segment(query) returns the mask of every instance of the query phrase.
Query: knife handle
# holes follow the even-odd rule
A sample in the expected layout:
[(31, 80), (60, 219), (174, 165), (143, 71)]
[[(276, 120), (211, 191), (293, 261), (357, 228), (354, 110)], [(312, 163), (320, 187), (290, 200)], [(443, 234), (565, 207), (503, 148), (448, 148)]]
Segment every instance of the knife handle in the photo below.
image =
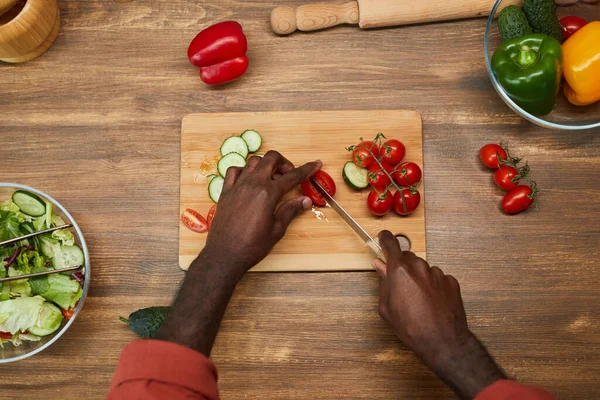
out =
[(270, 18), (272, 31), (280, 35), (287, 35), (297, 30), (306, 31), (313, 31), (327, 28), (343, 24), (359, 24), (359, 11), (357, 1), (351, 1), (343, 4), (309, 4), (300, 6), (297, 8), (286, 6), (278, 7), (273, 10)]

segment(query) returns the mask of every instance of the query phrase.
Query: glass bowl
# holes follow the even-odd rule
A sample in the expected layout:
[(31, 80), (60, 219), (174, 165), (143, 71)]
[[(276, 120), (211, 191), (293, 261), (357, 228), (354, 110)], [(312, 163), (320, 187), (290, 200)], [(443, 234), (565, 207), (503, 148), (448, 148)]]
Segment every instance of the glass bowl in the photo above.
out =
[(15, 346), (11, 343), (5, 343), (3, 348), (0, 347), (0, 363), (6, 363), (21, 360), (36, 354), (49, 347), (63, 335), (75, 320), (83, 306), (86, 297), (88, 292), (90, 280), (90, 262), (88, 249), (82, 233), (79, 227), (73, 218), (63, 206), (47, 194), (33, 188), (23, 185), (12, 183), (4, 183), (0, 182), (0, 204), (10, 198), (13, 192), (17, 190), (25, 190), (34, 193), (43, 199), (53, 204), (54, 212), (62, 218), (65, 222), (73, 225), (72, 229), (75, 237), (75, 241), (81, 248), (84, 254), (84, 279), (82, 291), (82, 295), (72, 316), (69, 320), (63, 320), (61, 327), (54, 333), (50, 335), (42, 337), (40, 341), (24, 341), (20, 346)]
[[(502, 9), (504, 5), (512, 3), (508, 0), (496, 0), (487, 22), (484, 40), (484, 48), (486, 67), (493, 86), (504, 102), (515, 112), (527, 120), (545, 128), (565, 130), (580, 130), (600, 127), (600, 102), (585, 106), (575, 106), (568, 102), (563, 93), (562, 84), (558, 95), (556, 105), (552, 112), (545, 116), (535, 116), (524, 110), (511, 100), (494, 75), (491, 66), (491, 59), (494, 52), (501, 43), (501, 39), (498, 30), (496, 14), (498, 9)], [(574, 4), (566, 5), (557, 5), (558, 19), (568, 15), (574, 15), (582, 17), (589, 22), (600, 19), (600, 3), (586, 3), (582, 0), (562, 0), (558, 2), (574, 2)]]

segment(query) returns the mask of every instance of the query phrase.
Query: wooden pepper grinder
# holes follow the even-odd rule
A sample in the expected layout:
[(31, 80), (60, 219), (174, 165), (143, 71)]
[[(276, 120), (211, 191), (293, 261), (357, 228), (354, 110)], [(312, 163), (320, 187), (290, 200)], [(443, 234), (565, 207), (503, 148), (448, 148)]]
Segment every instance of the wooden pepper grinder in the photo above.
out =
[(60, 30), (60, 15), (57, 0), (0, 0), (0, 61), (11, 63), (19, 63), (33, 60), (48, 50), (54, 42)]

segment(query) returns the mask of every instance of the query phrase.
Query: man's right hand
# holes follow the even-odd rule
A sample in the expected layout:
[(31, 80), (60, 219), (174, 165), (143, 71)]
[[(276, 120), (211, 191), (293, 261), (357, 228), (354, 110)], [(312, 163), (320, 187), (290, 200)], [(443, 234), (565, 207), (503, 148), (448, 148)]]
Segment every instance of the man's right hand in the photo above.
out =
[(453, 276), (444, 274), (438, 267), (430, 267), (428, 263), (411, 252), (401, 250), (397, 240), (390, 231), (382, 231), (379, 236), (380, 242), (387, 260), (387, 265), (378, 259), (373, 262), (381, 278), (380, 291), (379, 313), (382, 318), (389, 323), (395, 333), (405, 345), (415, 352), (434, 372), (454, 389), (461, 398), (472, 399), (487, 386), (497, 380), (506, 378), (503, 373), (469, 329), (458, 282)]

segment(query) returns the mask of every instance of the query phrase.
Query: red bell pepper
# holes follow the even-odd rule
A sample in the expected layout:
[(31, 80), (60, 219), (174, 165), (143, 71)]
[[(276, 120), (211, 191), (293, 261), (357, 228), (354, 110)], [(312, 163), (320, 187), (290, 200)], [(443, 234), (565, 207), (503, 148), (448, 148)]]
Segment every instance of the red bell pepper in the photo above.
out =
[(203, 82), (211, 85), (224, 83), (237, 78), (245, 72), (248, 66), (248, 59), (245, 55), (247, 51), (247, 40), (243, 32), (242, 26), (238, 22), (232, 21), (225, 21), (211, 26), (200, 32), (192, 41), (188, 49), (188, 57), (191, 63), (200, 68), (200, 76)]

